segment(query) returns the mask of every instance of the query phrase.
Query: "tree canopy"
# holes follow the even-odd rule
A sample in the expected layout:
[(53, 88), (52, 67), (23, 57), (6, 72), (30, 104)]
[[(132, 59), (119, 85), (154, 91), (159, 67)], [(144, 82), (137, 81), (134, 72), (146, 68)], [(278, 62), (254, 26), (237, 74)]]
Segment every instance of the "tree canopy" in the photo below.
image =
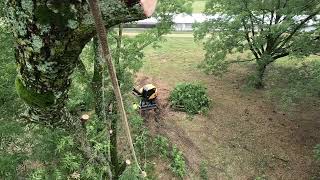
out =
[(243, 51), (250, 50), (257, 64), (256, 88), (263, 87), (262, 81), (266, 68), (269, 64), (282, 57), (289, 56), (296, 56), (303, 57), (320, 52), (319, 29), (320, 17), (318, 16), (320, 12), (320, 0), (314, 0), (243, 0), (239, 1), (225, 0), (208, 0), (206, 4), (205, 13), (211, 17), (208, 20), (195, 26), (195, 38), (198, 40), (205, 39), (205, 47), (206, 53), (203, 65), (208, 72), (216, 73), (225, 71), (230, 62), (226, 61), (226, 57), (228, 53), (245, 52)]

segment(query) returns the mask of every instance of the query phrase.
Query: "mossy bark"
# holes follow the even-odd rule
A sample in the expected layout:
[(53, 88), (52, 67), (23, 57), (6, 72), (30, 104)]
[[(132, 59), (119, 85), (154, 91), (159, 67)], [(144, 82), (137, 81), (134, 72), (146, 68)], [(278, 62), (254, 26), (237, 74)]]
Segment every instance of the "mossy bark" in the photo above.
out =
[[(27, 115), (31, 121), (52, 126), (67, 127), (72, 124), (70, 116), (65, 107), (68, 97), (68, 92), (71, 81), (71, 75), (78, 63), (79, 56), (83, 48), (91, 39), (95, 35), (95, 31), (92, 18), (86, 0), (68, 0), (64, 1), (46, 0), (9, 0), (7, 6), (7, 11), (8, 19), (12, 27), (14, 36), (16, 41), (15, 50), (15, 54), (18, 71), (17, 87), (19, 95), (26, 103), (28, 107)], [(143, 11), (139, 5), (128, 7), (121, 1), (115, 0), (111, 0), (102, 3), (103, 10), (106, 26), (110, 27), (123, 22), (128, 22), (145, 18)]]
[(91, 83), (93, 93), (95, 101), (95, 111), (99, 119), (104, 119), (103, 110), (106, 111), (105, 107), (105, 106), (107, 106), (102, 104), (103, 98), (102, 100), (103, 92), (103, 71), (104, 69), (101, 60), (99, 50), (98, 39), (96, 36), (93, 40), (94, 61), (94, 72), (93, 77)]
[(260, 89), (262, 89), (264, 86), (263, 81), (265, 73), (265, 72), (267, 65), (263, 63), (259, 64), (257, 64), (257, 72), (255, 84), (255, 88)]
[(261, 58), (257, 60), (257, 72), (255, 84), (255, 88), (260, 89), (264, 88), (264, 84), (263, 81), (265, 74), (266, 68), (267, 70), (268, 65), (275, 61), (270, 54), (265, 53)]

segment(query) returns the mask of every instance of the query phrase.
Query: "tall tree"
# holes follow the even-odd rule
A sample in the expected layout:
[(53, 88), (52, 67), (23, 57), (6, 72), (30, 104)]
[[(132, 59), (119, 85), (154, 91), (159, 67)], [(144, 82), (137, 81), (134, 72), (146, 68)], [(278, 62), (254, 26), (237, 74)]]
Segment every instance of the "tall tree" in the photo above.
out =
[[(250, 50), (256, 63), (257, 68), (257, 72), (255, 84), (256, 88), (262, 88), (265, 71), (267, 66), (280, 58), (288, 56), (297, 56), (304, 57), (320, 52), (319, 26), (320, 20), (319, 16), (320, 12), (320, 0), (242, 0), (238, 1), (226, 0), (208, 0), (206, 4), (205, 14), (211, 17), (208, 20), (195, 26), (195, 38), (198, 40), (205, 39), (205, 47), (206, 53), (203, 65), (208, 72), (216, 73), (225, 71), (231, 62), (226, 60), (227, 54), (231, 53), (242, 52), (246, 50)], [(239, 60), (237, 62), (244, 62)]]
[[(77, 65), (82, 72), (87, 73), (85, 67), (79, 60), (79, 55), (83, 50), (83, 48), (96, 34), (91, 16), (86, 1), (68, 1), (64, 2), (52, 0), (9, 0), (7, 8), (8, 19), (14, 31), (16, 58), (19, 73), (16, 83), (17, 90), (20, 96), (26, 103), (28, 108), (27, 117), (31, 121), (53, 127), (60, 127), (74, 132), (74, 127), (81, 129), (63, 139), (59, 134), (57, 149), (63, 156), (56, 156), (53, 164), (56, 174), (52, 177), (59, 177), (63, 174), (69, 175), (77, 170), (76, 175), (80, 172), (89, 178), (106, 177), (107, 170), (111, 179), (118, 179), (124, 169), (124, 161), (117, 155), (117, 137), (118, 115), (115, 109), (115, 101), (112, 90), (109, 86), (110, 80), (106, 77), (105, 88), (101, 88), (103, 70), (97, 53), (95, 58), (95, 70), (92, 81), (98, 105), (96, 106), (97, 114), (103, 114), (107, 110), (107, 121), (97, 123), (94, 117), (86, 129), (73, 122), (65, 105), (68, 99), (68, 92), (72, 73)], [(172, 18), (175, 14), (185, 12), (187, 0), (175, 2), (168, 0), (161, 0), (155, 17), (160, 21), (157, 26), (133, 38), (124, 37), (120, 34), (116, 35), (111, 33), (110, 39), (117, 39), (111, 43), (113, 55), (115, 60), (122, 90), (124, 94), (131, 90), (133, 82), (133, 74), (142, 66), (143, 48), (156, 43), (164, 33), (169, 33), (173, 25)], [(154, 7), (154, 0), (129, 1), (115, 0), (101, 2), (106, 28), (111, 32), (114, 25), (146, 18), (150, 13), (148, 7)], [(38, 177), (50, 177), (51, 170), (50, 169), (40, 172)], [(101, 90), (105, 90), (107, 97), (106, 101), (101, 101)], [(107, 157), (106, 147), (111, 147), (111, 158)], [(78, 140), (76, 145), (72, 144), (75, 136)], [(113, 131), (108, 138), (109, 128)], [(102, 102), (106, 102), (107, 106), (101, 106)], [(60, 128), (51, 132), (59, 132)], [(85, 158), (82, 164), (82, 154)], [(51, 159), (44, 164), (50, 164)], [(76, 147), (69, 150), (69, 146)], [(57, 140), (52, 140), (55, 145)], [(48, 128), (40, 128), (44, 131)], [(62, 136), (66, 136), (64, 130)], [(60, 167), (55, 167), (58, 163)], [(68, 130), (67, 135), (71, 134)]]
[[(78, 63), (79, 55), (82, 51), (83, 47), (88, 43), (95, 34), (95, 30), (89, 8), (86, 0), (69, 0), (65, 1), (47, 0), (9, 0), (7, 4), (7, 13), (9, 21), (13, 29), (13, 34), (16, 42), (15, 53), (19, 74), (16, 80), (16, 86), (18, 94), (26, 103), (28, 107), (27, 116), (31, 121), (55, 127), (58, 126), (65, 127), (73, 124), (65, 107), (66, 102), (68, 98), (68, 91), (71, 81), (70, 76)], [(134, 0), (129, 2), (117, 0), (110, 0), (101, 2), (105, 22), (107, 29), (117, 24), (129, 22), (146, 18), (145, 11), (145, 4), (146, 0)]]

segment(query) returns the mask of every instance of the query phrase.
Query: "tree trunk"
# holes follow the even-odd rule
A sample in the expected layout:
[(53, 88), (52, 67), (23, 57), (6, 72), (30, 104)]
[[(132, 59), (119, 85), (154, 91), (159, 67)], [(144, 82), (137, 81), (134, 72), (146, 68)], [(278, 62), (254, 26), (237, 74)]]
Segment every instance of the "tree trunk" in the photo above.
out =
[(93, 40), (94, 61), (94, 72), (91, 84), (92, 85), (92, 89), (95, 101), (95, 111), (99, 119), (104, 119), (103, 116), (103, 110), (106, 111), (105, 106), (107, 106), (102, 104), (103, 98), (102, 100), (103, 92), (103, 88), (102, 90), (103, 82), (103, 69), (104, 69), (101, 61), (99, 47), (98, 43), (98, 39), (96, 36)]
[[(85, 0), (76, 1), (70, 0), (61, 1), (49, 0), (9, 0), (7, 5), (8, 19), (12, 27), (16, 43), (15, 50), (16, 61), (18, 68), (18, 76), (16, 82), (17, 91), (19, 95), (26, 103), (28, 108), (27, 115), (30, 121), (54, 127), (67, 127), (73, 123), (68, 112), (65, 107), (68, 97), (68, 92), (71, 81), (71, 75), (78, 62), (78, 58), (83, 48), (87, 43), (95, 34), (94, 24), (90, 14), (88, 5)], [(140, 3), (128, 8), (122, 1), (116, 0), (112, 0), (102, 3), (106, 27), (110, 27), (118, 24), (142, 19), (146, 17)]]
[(263, 80), (265, 72), (267, 66), (265, 64), (259, 65), (258, 63), (257, 68), (257, 74), (255, 84), (255, 88), (260, 89), (262, 89), (264, 86)]
[[(110, 142), (111, 146), (110, 149), (111, 159), (111, 163), (113, 168), (112, 168), (114, 176), (114, 179), (118, 179), (119, 177), (123, 172), (121, 172), (119, 166), (120, 168), (118, 153), (118, 143), (117, 138), (118, 130), (117, 132), (118, 124), (118, 119), (119, 119), (116, 112), (112, 112), (115, 117), (111, 117), (111, 128), (112, 132), (110, 135)], [(114, 103), (115, 105), (115, 100)]]
[[(73, 23), (77, 22), (76, 14), (70, 11), (65, 10), (61, 13), (59, 10), (61, 4), (52, 2), (50, 5), (44, 1), (12, 1), (9, 1), (9, 15), (10, 21), (14, 29), (14, 36), (16, 40), (15, 55), (18, 68), (18, 76), (16, 80), (16, 88), (19, 95), (26, 103), (28, 108), (27, 115), (31, 121), (55, 127), (74, 124), (72, 123), (69, 114), (65, 107), (68, 97), (68, 91), (71, 81), (70, 77), (74, 69), (78, 63), (78, 57), (85, 45), (94, 33), (92, 29), (84, 27), (75, 28), (71, 27), (69, 17), (75, 19)], [(81, 7), (79, 3), (74, 5), (76, 9)], [(72, 5), (67, 1), (65, 6)]]
[(264, 78), (266, 69), (268, 65), (274, 61), (271, 56), (272, 55), (264, 55), (263, 57), (257, 60), (257, 73), (255, 83), (255, 88), (260, 89), (262, 89), (264, 86)]
[[(122, 44), (123, 32), (123, 25), (121, 24), (119, 24), (118, 29), (119, 27), (118, 31), (117, 44), (115, 56), (114, 60), (115, 64), (115, 66), (117, 74), (122, 75), (121, 69), (122, 70), (120, 63), (121, 55)], [(120, 79), (121, 79), (121, 77), (117, 77)]]

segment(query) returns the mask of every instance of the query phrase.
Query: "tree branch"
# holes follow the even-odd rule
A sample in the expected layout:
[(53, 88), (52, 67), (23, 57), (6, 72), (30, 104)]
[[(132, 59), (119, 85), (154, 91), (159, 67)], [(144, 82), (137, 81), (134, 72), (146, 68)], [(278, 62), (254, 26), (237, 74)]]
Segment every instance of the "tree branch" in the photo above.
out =
[[(104, 7), (101, 9), (102, 13), (102, 17), (104, 21), (106, 28), (109, 28), (122, 23), (126, 23), (140, 20), (145, 19), (150, 15), (146, 6), (146, 0), (135, 0), (125, 1), (125, 2), (121, 0), (110, 0), (106, 1), (102, 1), (99, 3), (101, 7)], [(82, 24), (86, 24), (92, 26), (90, 27), (94, 27), (94, 22), (92, 19), (84, 18)], [(92, 17), (88, 9), (87, 15), (88, 17)], [(158, 2), (155, 0), (147, 0), (153, 3), (154, 3)]]
[(272, 57), (273, 60), (279, 59), (280, 58), (285, 57), (289, 55), (289, 52), (285, 52), (281, 54), (279, 54), (277, 55)]
[(274, 11), (269, 12), (271, 13), (270, 21), (269, 23), (269, 27), (270, 29), (273, 23), (274, 15)]
[[(259, 21), (259, 19), (255, 17), (251, 10), (248, 7), (248, 3), (246, 1), (242, 0), (242, 2), (243, 2), (247, 12), (248, 12), (251, 26), (251, 32), (252, 36), (251, 37), (252, 41), (249, 42), (251, 42), (251, 46), (252, 48), (255, 52), (256, 53), (261, 57), (264, 52), (264, 50), (263, 46), (260, 47), (261, 49), (258, 47), (255, 46), (253, 42), (254, 42), (253, 37), (257, 36), (256, 35), (255, 29), (255, 25), (254, 18), (258, 20), (256, 21)], [(247, 36), (246, 38), (250, 37), (249, 35), (249, 31), (248, 29), (250, 28), (246, 27), (244, 20), (243, 23), (247, 30)], [(263, 29), (262, 30), (263, 32)]]
[(236, 61), (238, 60), (233, 61), (229, 61), (228, 64), (240, 63), (251, 62), (257, 60), (255, 59), (248, 59), (250, 60), (246, 60)]
[(312, 18), (318, 14), (319, 14), (320, 10), (319, 8), (318, 10), (310, 15), (298, 24), (289, 35), (286, 39), (283, 40), (281, 44), (277, 49), (280, 49), (284, 47), (287, 43), (298, 31), (299, 30), (305, 25), (305, 23), (312, 19)]
[(249, 45), (250, 49), (254, 55), (256, 59), (259, 59), (259, 56), (257, 52), (256, 52), (250, 39), (248, 29), (246, 25), (244, 20), (242, 20), (243, 26), (245, 30), (245, 37)]

